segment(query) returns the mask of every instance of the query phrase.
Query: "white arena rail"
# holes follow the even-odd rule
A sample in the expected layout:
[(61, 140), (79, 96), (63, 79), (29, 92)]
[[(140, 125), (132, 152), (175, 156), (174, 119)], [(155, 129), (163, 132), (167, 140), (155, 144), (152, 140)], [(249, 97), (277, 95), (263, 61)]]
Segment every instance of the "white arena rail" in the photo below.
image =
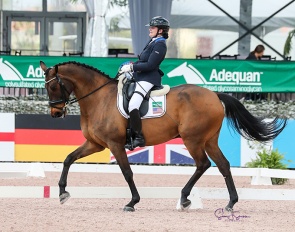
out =
[[(59, 188), (56, 186), (0, 186), (0, 198), (59, 198)], [(130, 188), (126, 187), (69, 187), (66, 188), (70, 193), (72, 198), (131, 198)], [(264, 189), (242, 188), (237, 188), (237, 192), (239, 196), (239, 199), (248, 200), (295, 200), (295, 189)], [(181, 193), (182, 187), (138, 187), (141, 198), (170, 199), (179, 198)], [(224, 188), (214, 188), (194, 187), (189, 197), (189, 199), (201, 197), (203, 199), (229, 199), (228, 189)]]
[[(55, 186), (0, 186), (0, 198), (27, 198), (31, 199), (36, 198), (59, 198), (59, 188)], [(102, 199), (102, 198), (113, 199), (130, 198), (131, 194), (128, 187), (68, 187), (67, 189), (70, 193), (72, 198), (80, 198), (93, 199), (97, 198)], [(240, 200), (279, 200), (286, 201), (295, 200), (295, 189), (263, 189), (241, 188), (237, 188), (237, 192)], [(202, 199), (223, 199), (228, 200), (229, 196), (227, 188), (204, 188), (194, 187), (189, 197), (192, 203), (190, 209), (198, 209), (203, 208)], [(142, 199), (146, 198), (153, 199), (179, 199), (182, 187), (138, 187), (138, 190)], [(177, 201), (176, 208), (180, 210), (179, 200)]]
[[(40, 177), (45, 177), (45, 172), (62, 172), (63, 163), (22, 163), (8, 162), (4, 162), (0, 164), (0, 178), (8, 178), (11, 173), (11, 179), (18, 176), (21, 177), (31, 176)], [(231, 170), (233, 176), (247, 176), (252, 177), (251, 184), (256, 185), (271, 185), (271, 177), (280, 178), (295, 179), (295, 170), (285, 170), (262, 168), (240, 168), (232, 167)], [(145, 165), (131, 165), (134, 174), (151, 174), (184, 175), (191, 175), (195, 172), (195, 167), (191, 166), (167, 166)], [(121, 173), (119, 166), (115, 164), (73, 164), (69, 172), (103, 173)], [(210, 167), (203, 175), (221, 175), (217, 167)]]
[[(0, 178), (23, 178), (28, 176), (35, 177), (45, 177), (45, 172), (62, 172), (63, 163), (12, 163), (0, 163)], [(0, 186), (0, 198), (58, 198), (59, 191), (58, 186)], [(70, 193), (72, 198), (130, 198), (131, 194), (128, 187), (67, 187)], [(271, 184), (271, 177), (295, 179), (295, 171), (291, 170), (282, 170), (262, 168), (231, 168), (233, 176), (252, 176), (251, 184)], [(243, 188), (237, 188), (239, 199), (248, 200), (295, 200), (295, 189), (265, 189)], [(180, 175), (191, 175), (195, 172), (195, 167), (189, 166), (163, 166), (141, 165), (130, 165), (135, 174), (157, 174)], [(228, 200), (229, 196), (227, 188), (208, 188), (194, 187), (189, 198), (192, 202), (191, 209), (203, 208), (202, 199), (224, 199)], [(181, 192), (182, 187), (138, 187), (141, 198), (180, 199)], [(73, 172), (99, 173), (122, 173), (118, 165), (98, 164), (73, 164), (70, 171)], [(203, 175), (221, 175), (216, 167), (212, 167)], [(178, 200), (176, 207), (179, 211), (180, 207), (179, 200)]]
[(0, 179), (13, 178), (23, 178), (27, 177), (27, 173), (29, 172), (25, 171), (20, 171), (8, 170), (6, 171), (0, 170)]

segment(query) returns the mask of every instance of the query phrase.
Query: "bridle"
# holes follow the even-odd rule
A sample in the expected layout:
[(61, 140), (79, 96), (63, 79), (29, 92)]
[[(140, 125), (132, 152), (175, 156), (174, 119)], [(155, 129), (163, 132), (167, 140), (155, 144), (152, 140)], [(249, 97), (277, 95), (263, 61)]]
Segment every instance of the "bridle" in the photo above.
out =
[[(67, 93), (69, 97), (70, 93), (66, 88), (64, 83), (60, 77), (57, 72), (59, 67), (55, 66), (56, 76), (51, 79), (47, 81), (45, 81), (45, 84), (47, 84), (51, 82), (52, 81), (57, 80), (58, 85), (59, 84), (61, 92), (61, 99), (57, 100), (49, 100), (48, 102), (50, 107), (58, 109), (64, 111), (62, 112), (66, 112), (66, 108), (69, 104), (70, 99), (66, 96), (66, 92)], [(52, 66), (45, 71), (45, 78), (49, 72), (52, 68)], [(65, 103), (65, 105), (63, 108), (55, 106), (58, 104), (60, 104), (61, 103)]]
[[(76, 97), (75, 97), (71, 99), (70, 100), (68, 96), (67, 98), (67, 93), (69, 97), (70, 95), (71, 93), (67, 90), (65, 85), (64, 83), (58, 74), (58, 66), (56, 65), (55, 67), (54, 65), (56, 76), (45, 82), (46, 85), (52, 81), (56, 80), (60, 87), (61, 95), (61, 99), (57, 100), (49, 100), (48, 102), (50, 107), (62, 110), (62, 111), (65, 116), (66, 111), (68, 106), (85, 98), (97, 91), (111, 82), (115, 80), (116, 80), (119, 75), (119, 73), (117, 74), (115, 78), (110, 80), (92, 91), (89, 93), (77, 99)], [(49, 72), (53, 67), (50, 67), (46, 69), (44, 75), (47, 76)], [(56, 105), (61, 103), (65, 103), (64, 107), (57, 107)]]

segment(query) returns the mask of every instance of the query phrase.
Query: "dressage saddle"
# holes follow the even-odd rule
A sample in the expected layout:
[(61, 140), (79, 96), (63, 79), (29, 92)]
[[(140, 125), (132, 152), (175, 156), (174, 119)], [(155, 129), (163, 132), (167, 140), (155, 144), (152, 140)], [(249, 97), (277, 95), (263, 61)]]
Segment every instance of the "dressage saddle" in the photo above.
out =
[[(122, 90), (123, 100), (123, 107), (126, 113), (129, 115), (129, 112), (128, 108), (129, 102), (135, 91), (136, 83), (137, 82), (133, 79), (127, 79), (125, 83), (124, 82)], [(163, 86), (157, 87), (159, 86), (154, 86), (146, 95), (144, 98), (142, 103), (139, 109), (140, 115), (142, 117), (147, 114), (147, 113), (149, 109), (149, 100), (151, 92), (151, 91), (164, 89), (163, 88)]]

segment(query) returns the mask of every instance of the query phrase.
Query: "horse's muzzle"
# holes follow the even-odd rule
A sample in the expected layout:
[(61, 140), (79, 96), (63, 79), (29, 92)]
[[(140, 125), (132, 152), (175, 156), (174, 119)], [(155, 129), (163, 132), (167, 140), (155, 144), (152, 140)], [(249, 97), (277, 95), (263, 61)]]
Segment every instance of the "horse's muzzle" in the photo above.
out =
[(67, 116), (66, 115), (66, 107), (62, 106), (62, 107), (55, 106), (57, 107), (51, 107), (51, 116), (54, 118), (58, 118)]

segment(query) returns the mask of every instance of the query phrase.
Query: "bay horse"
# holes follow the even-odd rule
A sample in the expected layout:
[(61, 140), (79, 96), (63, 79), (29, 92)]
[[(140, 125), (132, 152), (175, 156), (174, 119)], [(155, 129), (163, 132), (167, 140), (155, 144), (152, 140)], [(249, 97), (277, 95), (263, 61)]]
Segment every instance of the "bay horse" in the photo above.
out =
[[(146, 146), (160, 144), (175, 138), (182, 138), (183, 142), (196, 164), (196, 170), (181, 191), (180, 204), (183, 210), (190, 207), (191, 201), (187, 198), (196, 182), (211, 165), (208, 155), (214, 161), (224, 178), (229, 194), (229, 202), (225, 208), (230, 211), (238, 200), (237, 193), (230, 169), (230, 164), (218, 146), (218, 139), (224, 117), (229, 118), (230, 124), (236, 131), (247, 139), (266, 142), (275, 138), (286, 127), (286, 119), (280, 120), (276, 118), (270, 122), (265, 122), (263, 118), (258, 118), (254, 116), (236, 99), (228, 94), (216, 93), (204, 88), (189, 84), (172, 87), (167, 96), (167, 105), (166, 112), (161, 118), (146, 119), (142, 120), (142, 129), (146, 142)], [(49, 97), (50, 113), (52, 117), (57, 118), (66, 116), (66, 106), (78, 101), (80, 108), (80, 121), (82, 133), (86, 139), (85, 143), (67, 156), (63, 164), (63, 168), (59, 182), (59, 196), (61, 205), (71, 197), (66, 190), (69, 167), (77, 160), (108, 148), (114, 155), (125, 179), (129, 186), (132, 196), (131, 201), (124, 207), (124, 211), (135, 211), (134, 205), (140, 201), (140, 196), (133, 179), (133, 173), (130, 167), (125, 149), (127, 121), (120, 113), (117, 108), (117, 89), (118, 81), (97, 69), (88, 65), (72, 61), (57, 64), (49, 68), (40, 60), (40, 65), (45, 74), (45, 87)], [(75, 99), (70, 99), (71, 92), (75, 95)]]

